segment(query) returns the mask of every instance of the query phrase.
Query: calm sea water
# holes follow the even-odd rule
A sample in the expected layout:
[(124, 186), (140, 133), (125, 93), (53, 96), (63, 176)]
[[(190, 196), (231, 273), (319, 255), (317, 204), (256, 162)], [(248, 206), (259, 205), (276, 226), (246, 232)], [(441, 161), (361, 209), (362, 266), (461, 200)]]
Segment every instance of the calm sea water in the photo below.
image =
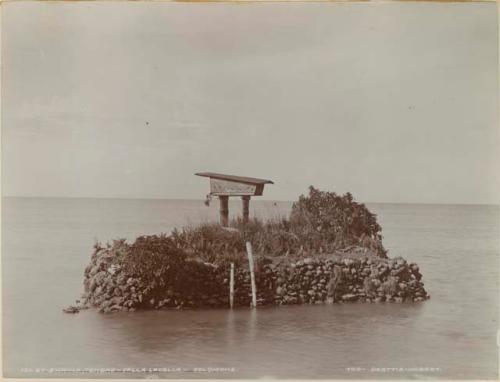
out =
[[(249, 310), (151, 311), (103, 315), (91, 310), (72, 315), (62, 313), (61, 309), (75, 301), (82, 291), (82, 275), (96, 239), (104, 242), (121, 237), (132, 239), (141, 234), (169, 232), (173, 227), (217, 219), (217, 203), (208, 208), (201, 201), (20, 198), (4, 198), (2, 206), (3, 369), (5, 377), (106, 377), (269, 378), (347, 378), (396, 379), (465, 378), (496, 379), (498, 374), (498, 349), (496, 343), (498, 323), (499, 208), (494, 206), (373, 204), (369, 206), (378, 216), (383, 229), (385, 245), (392, 256), (401, 255), (420, 264), (431, 299), (422, 304), (359, 304), (271, 307)], [(107, 368), (165, 368), (164, 372), (118, 373), (36, 373), (36, 368), (46, 369)], [(251, 213), (263, 218), (289, 213), (291, 203), (254, 201)], [(229, 207), (233, 211), (240, 211), (238, 204)], [(382, 368), (404, 368), (396, 372)], [(195, 368), (212, 368), (210, 373)]]

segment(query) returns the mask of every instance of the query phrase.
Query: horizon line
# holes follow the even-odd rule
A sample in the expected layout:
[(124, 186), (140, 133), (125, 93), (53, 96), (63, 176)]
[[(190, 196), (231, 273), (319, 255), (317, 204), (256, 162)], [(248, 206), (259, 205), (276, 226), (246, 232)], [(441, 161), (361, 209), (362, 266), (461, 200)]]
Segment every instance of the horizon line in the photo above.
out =
[[(173, 200), (196, 201), (203, 201), (205, 198), (178, 198), (174, 197), (170, 198), (162, 197), (117, 197), (95, 196), (43, 196), (21, 195), (1, 195), (2, 198), (37, 199), (98, 199), (131, 200)], [(396, 204), (419, 205), (452, 205), (475, 206), (495, 206), (499, 207), (500, 203), (495, 204), (489, 203), (473, 203), (469, 202), (465, 203), (447, 202), (418, 202), (402, 201), (398, 202), (380, 201), (362, 201), (354, 199), (357, 203), (372, 204)], [(294, 202), (297, 200), (275, 199), (253, 199), (253, 201), (284, 202)]]

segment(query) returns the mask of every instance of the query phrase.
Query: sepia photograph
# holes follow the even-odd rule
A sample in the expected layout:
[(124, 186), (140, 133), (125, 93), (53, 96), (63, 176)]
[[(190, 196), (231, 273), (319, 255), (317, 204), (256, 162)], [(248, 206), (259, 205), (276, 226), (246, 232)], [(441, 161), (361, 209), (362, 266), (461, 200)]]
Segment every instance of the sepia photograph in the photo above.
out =
[(496, 2), (214, 1), (6, 1), (1, 4), (1, 261), (2, 377), (16, 379), (137, 379), (430, 380), (497, 380), (499, 376), (500, 136), (498, 110), (498, 12)]

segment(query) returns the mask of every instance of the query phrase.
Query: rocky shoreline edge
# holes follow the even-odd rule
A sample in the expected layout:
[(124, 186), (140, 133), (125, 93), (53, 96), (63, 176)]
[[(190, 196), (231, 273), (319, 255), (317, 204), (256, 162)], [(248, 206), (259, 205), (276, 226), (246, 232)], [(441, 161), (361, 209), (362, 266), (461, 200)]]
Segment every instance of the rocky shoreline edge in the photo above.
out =
[[(257, 305), (315, 304), (356, 302), (363, 303), (418, 303), (430, 298), (424, 286), (418, 264), (408, 262), (401, 257), (383, 259), (365, 248), (355, 248), (348, 251), (326, 254), (294, 260), (283, 257), (272, 257), (258, 256), (255, 261), (256, 265)], [(96, 248), (84, 273), (84, 292), (76, 304), (63, 310), (69, 314), (92, 307), (103, 313), (152, 309), (220, 308), (229, 307), (229, 264), (216, 265), (192, 259), (188, 259), (170, 265), (169, 276), (152, 274), (147, 279), (129, 274), (121, 256), (117, 256), (119, 243), (105, 248)], [(241, 265), (235, 268), (234, 307), (249, 307), (251, 302), (250, 275), (248, 267)]]

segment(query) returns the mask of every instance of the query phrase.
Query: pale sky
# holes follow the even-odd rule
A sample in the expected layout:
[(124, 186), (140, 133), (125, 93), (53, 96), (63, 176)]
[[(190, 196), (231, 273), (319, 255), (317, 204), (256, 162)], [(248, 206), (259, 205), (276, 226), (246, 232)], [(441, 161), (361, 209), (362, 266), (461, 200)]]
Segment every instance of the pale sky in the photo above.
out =
[(273, 179), (276, 184), (266, 186), (264, 199), (294, 200), (311, 185), (341, 193), (349, 191), (361, 202), (466, 203), (499, 203), (497, 20), (496, 3), (337, 3), (207, 4), (123, 2), (20, 2), (2, 4), (2, 181), (3, 195), (146, 198), (203, 198), (209, 188), (207, 179), (193, 176), (194, 172), (209, 171)]

